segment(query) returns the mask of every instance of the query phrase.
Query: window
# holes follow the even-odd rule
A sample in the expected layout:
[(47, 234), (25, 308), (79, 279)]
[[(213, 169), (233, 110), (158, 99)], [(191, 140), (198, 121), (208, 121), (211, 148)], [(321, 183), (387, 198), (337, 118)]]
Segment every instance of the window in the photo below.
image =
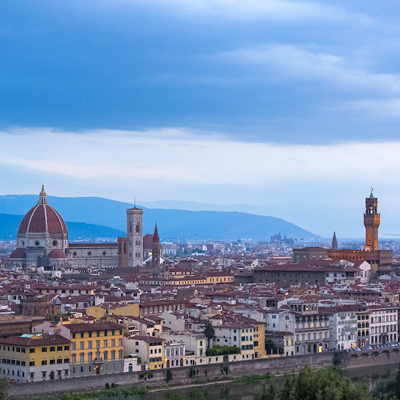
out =
[(62, 346), (57, 346), (57, 351), (62, 351)]
[(62, 359), (57, 359), (57, 364), (62, 364)]
[(76, 342), (72, 343), (72, 350), (76, 350), (76, 343), (74, 343)]
[(31, 353), (35, 353), (35, 348), (30, 348), (29, 351)]
[(64, 350), (66, 351), (69, 351), (69, 346), (64, 346)]
[(80, 342), (80, 349), (83, 350), (84, 348), (84, 342), (82, 342), (84, 341)]
[(42, 349), (42, 353), (47, 352), (47, 347), (43, 347)]
[(89, 338), (93, 337), (92, 336), (92, 332), (89, 332), (88, 335)]
[(104, 340), (104, 346), (103, 347), (107, 348), (108, 346), (108, 340)]
[(115, 347), (115, 339), (112, 339), (111, 342), (111, 347)]
[(88, 349), (92, 349), (92, 341), (88, 341)]
[(55, 359), (51, 359), (50, 361), (50, 365), (54, 365), (55, 363)]
[(30, 361), (29, 366), (35, 366), (35, 361)]
[(69, 362), (69, 358), (65, 358), (64, 361), (64, 363), (68, 364)]
[(47, 372), (48, 371), (42, 371), (42, 377), (45, 378), (46, 378)]
[(47, 365), (47, 360), (42, 360), (42, 364), (41, 362), (42, 366)]
[(55, 352), (55, 347), (50, 347), (50, 352)]
[(84, 353), (81, 353), (80, 356), (80, 363), (84, 363)]

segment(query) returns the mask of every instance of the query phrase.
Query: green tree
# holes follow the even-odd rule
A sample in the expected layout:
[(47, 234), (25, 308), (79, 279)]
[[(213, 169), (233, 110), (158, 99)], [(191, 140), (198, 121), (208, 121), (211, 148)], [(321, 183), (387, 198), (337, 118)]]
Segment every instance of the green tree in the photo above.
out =
[(0, 379), (0, 400), (7, 400), (8, 398), (9, 382), (7, 378), (2, 378), (4, 379)]
[(263, 389), (255, 394), (254, 399), (257, 400), (280, 400), (279, 393), (273, 384), (270, 384), (267, 390), (265, 385), (263, 385)]
[(266, 349), (268, 354), (273, 353), (276, 349), (277, 348), (275, 342), (270, 339), (266, 341), (265, 345), (265, 349)]
[(285, 383), (280, 396), (280, 400), (296, 400), (295, 394), (296, 386), (296, 377), (293, 375), (289, 374), (285, 374)]
[(397, 373), (393, 389), (393, 395), (397, 397), (397, 399), (400, 399), (400, 364), (397, 371)]
[(211, 322), (209, 321), (205, 321), (204, 330), (203, 332), (207, 339), (208, 343), (208, 348), (210, 347), (210, 343), (211, 339), (215, 336), (215, 329)]

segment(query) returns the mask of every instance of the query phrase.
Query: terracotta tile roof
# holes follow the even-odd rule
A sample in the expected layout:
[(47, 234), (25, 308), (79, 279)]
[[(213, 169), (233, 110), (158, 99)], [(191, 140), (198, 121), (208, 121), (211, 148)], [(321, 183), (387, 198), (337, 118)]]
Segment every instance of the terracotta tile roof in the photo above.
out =
[(4, 339), (0, 339), (0, 344), (8, 345), (31, 346), (57, 345), (62, 344), (69, 344), (70, 342), (69, 340), (60, 335), (43, 335), (39, 338), (33, 338), (28, 336), (34, 336), (32, 335), (14, 336)]
[(123, 329), (123, 325), (116, 323), (106, 321), (108, 322), (90, 323), (83, 323), (69, 324), (65, 324), (63, 325), (73, 333), (78, 332), (91, 332), (96, 331), (115, 330), (119, 330)]

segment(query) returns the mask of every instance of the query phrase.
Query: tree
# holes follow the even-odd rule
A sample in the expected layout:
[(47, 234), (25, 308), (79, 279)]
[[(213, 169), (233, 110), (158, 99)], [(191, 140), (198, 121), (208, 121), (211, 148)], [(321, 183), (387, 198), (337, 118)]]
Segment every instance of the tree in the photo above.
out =
[(270, 339), (265, 342), (265, 349), (268, 355), (269, 354), (274, 354), (277, 348), (277, 347), (274, 341)]
[(278, 392), (273, 384), (270, 384), (267, 390), (264, 384), (263, 387), (262, 391), (258, 392), (255, 393), (254, 398), (256, 400), (279, 400), (279, 392)]
[(4, 400), (8, 399), (9, 382), (7, 378), (2, 378), (4, 379), (0, 379), (0, 400)]
[(204, 330), (203, 332), (207, 339), (208, 343), (208, 348), (210, 347), (210, 343), (211, 339), (215, 336), (215, 331), (214, 327), (211, 322), (207, 320), (206, 322), (205, 320)]
[(397, 371), (397, 373), (394, 386), (394, 394), (399, 400), (400, 398), (400, 364)]

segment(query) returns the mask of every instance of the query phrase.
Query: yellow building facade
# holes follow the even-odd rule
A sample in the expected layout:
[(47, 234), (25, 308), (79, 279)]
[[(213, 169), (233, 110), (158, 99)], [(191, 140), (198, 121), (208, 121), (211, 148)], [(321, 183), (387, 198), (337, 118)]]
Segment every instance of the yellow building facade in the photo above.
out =
[(64, 336), (66, 330), (68, 330), (71, 344), (71, 373), (72, 377), (109, 374), (123, 372), (124, 370), (124, 327), (118, 323), (108, 322), (65, 324), (61, 328)]
[(1, 361), (0, 374), (0, 378), (6, 378), (19, 382), (36, 382), (57, 379), (66, 379), (71, 377), (70, 368), (70, 351), (71, 345), (69, 340), (61, 335), (49, 334), (27, 334), (20, 336), (15, 336), (4, 339), (0, 339), (0, 357)]

